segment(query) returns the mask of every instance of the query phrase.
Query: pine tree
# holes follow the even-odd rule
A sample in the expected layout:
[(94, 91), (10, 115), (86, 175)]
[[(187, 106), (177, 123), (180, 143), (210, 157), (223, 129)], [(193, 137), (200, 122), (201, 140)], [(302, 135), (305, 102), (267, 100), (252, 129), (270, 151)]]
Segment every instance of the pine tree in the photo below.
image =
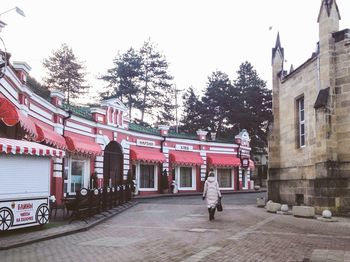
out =
[(100, 94), (104, 98), (117, 97), (124, 103), (128, 106), (129, 110), (129, 116), (131, 116), (132, 108), (139, 107), (140, 102), (138, 98), (140, 91), (140, 86), (139, 79), (140, 75), (141, 59), (140, 54), (131, 47), (127, 52), (123, 54), (119, 54), (117, 58), (113, 62), (115, 66), (114, 68), (108, 70), (106, 75), (99, 78), (108, 82), (108, 90)]
[(231, 93), (232, 86), (228, 75), (220, 71), (214, 71), (208, 79), (208, 83), (202, 101), (204, 108), (203, 116), (207, 123), (203, 123), (208, 125), (211, 129), (216, 131), (217, 135), (226, 136), (227, 129), (229, 128), (228, 116), (231, 110), (233, 103), (229, 98)]
[(252, 65), (248, 62), (243, 62), (240, 66), (237, 72), (237, 78), (234, 82), (234, 88), (239, 97), (241, 112), (239, 115), (231, 115), (230, 120), (232, 123), (239, 122), (241, 128), (245, 128), (251, 136), (251, 147), (267, 147), (267, 123), (272, 120), (272, 110), (271, 112), (272, 101), (271, 90), (266, 88), (266, 82), (261, 79)]
[(45, 84), (52, 90), (58, 90), (62, 91), (65, 95), (66, 100), (69, 105), (71, 99), (78, 98), (82, 94), (86, 93), (89, 86), (85, 84), (85, 68), (81, 62), (78, 62), (71, 48), (66, 44), (62, 44), (59, 50), (53, 51), (52, 56), (44, 60), (43, 65), (47, 70), (48, 76), (45, 80)]
[(33, 77), (29, 76), (27, 76), (27, 85), (33, 92), (46, 99), (49, 99), (50, 97), (50, 92), (46, 86), (44, 86), (40, 83)]
[(140, 50), (141, 60), (142, 58), (141, 67), (141, 74), (139, 78), (141, 91), (141, 96), (139, 108), (141, 112), (141, 121), (144, 121), (145, 114), (147, 113), (156, 117), (156, 119), (168, 123), (174, 119), (173, 112), (174, 107), (173, 102), (174, 91), (170, 82), (173, 78), (168, 72), (168, 63), (163, 55), (157, 51), (155, 45), (149, 40), (143, 43), (143, 45)]
[(185, 94), (183, 96), (184, 103), (183, 108), (184, 108), (181, 121), (182, 125), (181, 130), (184, 132), (191, 133), (195, 133), (197, 130), (205, 128), (203, 121), (205, 119), (202, 117), (203, 111), (203, 104), (195, 93), (193, 89), (193, 87), (189, 87)]

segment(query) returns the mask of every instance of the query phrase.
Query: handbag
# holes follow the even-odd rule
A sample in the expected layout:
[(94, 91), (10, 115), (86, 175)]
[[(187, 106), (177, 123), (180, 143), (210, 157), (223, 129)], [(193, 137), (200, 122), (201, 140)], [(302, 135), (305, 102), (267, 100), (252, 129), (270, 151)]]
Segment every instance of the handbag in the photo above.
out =
[(223, 207), (221, 201), (221, 199), (219, 199), (216, 208), (217, 206), (217, 211), (220, 212), (224, 211), (223, 210)]

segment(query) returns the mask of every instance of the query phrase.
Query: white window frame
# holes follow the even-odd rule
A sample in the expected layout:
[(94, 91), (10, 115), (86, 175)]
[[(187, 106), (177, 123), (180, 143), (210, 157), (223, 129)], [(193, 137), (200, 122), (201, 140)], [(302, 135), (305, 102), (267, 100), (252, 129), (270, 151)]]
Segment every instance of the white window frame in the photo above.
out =
[[(158, 189), (158, 165), (156, 164), (152, 164), (139, 161), (137, 162), (136, 163), (136, 176), (138, 188), (139, 191), (157, 191)], [(140, 185), (141, 185), (140, 180), (140, 166), (142, 165), (150, 165), (154, 166), (154, 187), (152, 188), (141, 188)]]
[(218, 180), (217, 176), (218, 172), (218, 169), (231, 169), (231, 175), (232, 187), (220, 187), (219, 185), (219, 189), (226, 190), (234, 190), (235, 186), (234, 175), (234, 168), (226, 168), (216, 167), (214, 171), (216, 180)]
[[(194, 166), (176, 166), (175, 169), (175, 179), (179, 190), (196, 190), (196, 167)], [(180, 184), (180, 168), (182, 167), (190, 167), (192, 171), (191, 173), (192, 175), (192, 186), (190, 187), (181, 187)]]
[[(301, 97), (297, 99), (298, 120), (298, 133), (299, 147), (302, 148), (306, 146), (306, 140), (305, 123), (305, 102), (304, 97)], [(304, 117), (302, 121), (301, 119), (301, 115), (303, 111), (303, 115)], [(303, 104), (303, 109), (301, 109), (301, 101)], [(302, 133), (302, 125), (304, 128), (304, 133)], [(302, 136), (304, 139), (304, 144), (302, 144)]]
[[(83, 182), (82, 188), (88, 188), (89, 184), (90, 174), (90, 160), (89, 158), (73, 157), (75, 156), (66, 158), (65, 159), (64, 161), (68, 161), (68, 172), (67, 187), (67, 191), (69, 194), (70, 195), (76, 195), (76, 192), (71, 192), (71, 180), (72, 162), (75, 161), (84, 162)], [(66, 192), (64, 192), (64, 196), (66, 196)], [(66, 164), (64, 167), (65, 170), (66, 166)], [(66, 182), (64, 181), (63, 181), (64, 183)]]

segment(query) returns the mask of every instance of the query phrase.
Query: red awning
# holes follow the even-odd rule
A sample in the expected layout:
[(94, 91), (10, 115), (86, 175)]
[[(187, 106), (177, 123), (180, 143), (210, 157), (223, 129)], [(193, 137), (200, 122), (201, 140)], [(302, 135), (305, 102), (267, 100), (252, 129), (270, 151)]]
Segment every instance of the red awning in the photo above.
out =
[(53, 148), (47, 146), (32, 142), (21, 140), (17, 140), (4, 138), (0, 138), (0, 153), (11, 154), (21, 154), (32, 155), (43, 156), (60, 157), (60, 158), (65, 156), (65, 152), (61, 150)]
[(249, 160), (249, 168), (254, 169), (255, 169), (255, 164), (253, 160)]
[(38, 135), (36, 142), (46, 142), (44, 143), (57, 147), (55, 148), (63, 149), (67, 149), (66, 142), (63, 136), (60, 135), (53, 130), (51, 130), (45, 127), (38, 125), (40, 124), (35, 124)]
[(13, 126), (17, 124), (19, 120), (17, 113), (16, 107), (6, 99), (1, 97), (0, 98), (0, 119), (5, 125), (9, 126)]
[(22, 128), (31, 136), (35, 139), (38, 136), (34, 122), (28, 117), (27, 117), (18, 109), (10, 102), (5, 98), (0, 97), (0, 119), (5, 125), (9, 126), (13, 126), (19, 123)]
[(240, 166), (241, 164), (240, 159), (235, 156), (236, 155), (220, 154), (207, 154), (207, 163), (210, 165), (214, 166), (229, 167)]
[(182, 165), (188, 165), (192, 166), (193, 165), (201, 165), (204, 163), (202, 158), (199, 153), (195, 152), (177, 151), (171, 151), (169, 156), (171, 164)]
[(72, 136), (65, 136), (66, 143), (68, 150), (68, 151), (73, 152), (85, 154), (94, 155), (101, 155), (102, 153), (101, 146), (97, 143)]
[(138, 147), (132, 146), (130, 150), (130, 155), (132, 160), (137, 161), (141, 161), (153, 163), (158, 163), (158, 162), (162, 163), (166, 160), (164, 155), (161, 151), (160, 153), (160, 149), (147, 147)]

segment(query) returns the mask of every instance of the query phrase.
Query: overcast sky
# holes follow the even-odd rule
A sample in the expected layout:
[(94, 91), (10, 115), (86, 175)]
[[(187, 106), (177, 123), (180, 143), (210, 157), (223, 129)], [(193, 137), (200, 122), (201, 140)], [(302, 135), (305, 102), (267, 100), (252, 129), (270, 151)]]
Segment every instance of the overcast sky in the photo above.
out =
[[(6, 45), (7, 51), (12, 53), (11, 61), (26, 61), (32, 68), (31, 75), (40, 80), (46, 75), (42, 65), (43, 59), (48, 57), (52, 51), (59, 48), (62, 43), (68, 43), (80, 61), (84, 61), (89, 73), (88, 79), (95, 91), (103, 87), (103, 82), (95, 78), (113, 66), (112, 61), (119, 51), (124, 52), (130, 47), (139, 48), (145, 40), (149, 38), (158, 45), (158, 49), (165, 55), (170, 65), (170, 70), (178, 89), (185, 89), (192, 85), (196, 89), (203, 90), (210, 74), (217, 69), (226, 72), (233, 80), (241, 62), (250, 61), (262, 79), (271, 87), (271, 49), (275, 43), (277, 31), (280, 32), (282, 45), (285, 49), (286, 69), (293, 63), (294, 69), (309, 58), (315, 49), (318, 38), (318, 29), (317, 18), (321, 0), (173, 0), (84, 0), (1, 0), (0, 13), (15, 6), (21, 7), (27, 17), (22, 17), (13, 11), (5, 14), (0, 17), (7, 25), (0, 34)], [(337, 0), (341, 16), (340, 29), (350, 28), (350, 0)]]

